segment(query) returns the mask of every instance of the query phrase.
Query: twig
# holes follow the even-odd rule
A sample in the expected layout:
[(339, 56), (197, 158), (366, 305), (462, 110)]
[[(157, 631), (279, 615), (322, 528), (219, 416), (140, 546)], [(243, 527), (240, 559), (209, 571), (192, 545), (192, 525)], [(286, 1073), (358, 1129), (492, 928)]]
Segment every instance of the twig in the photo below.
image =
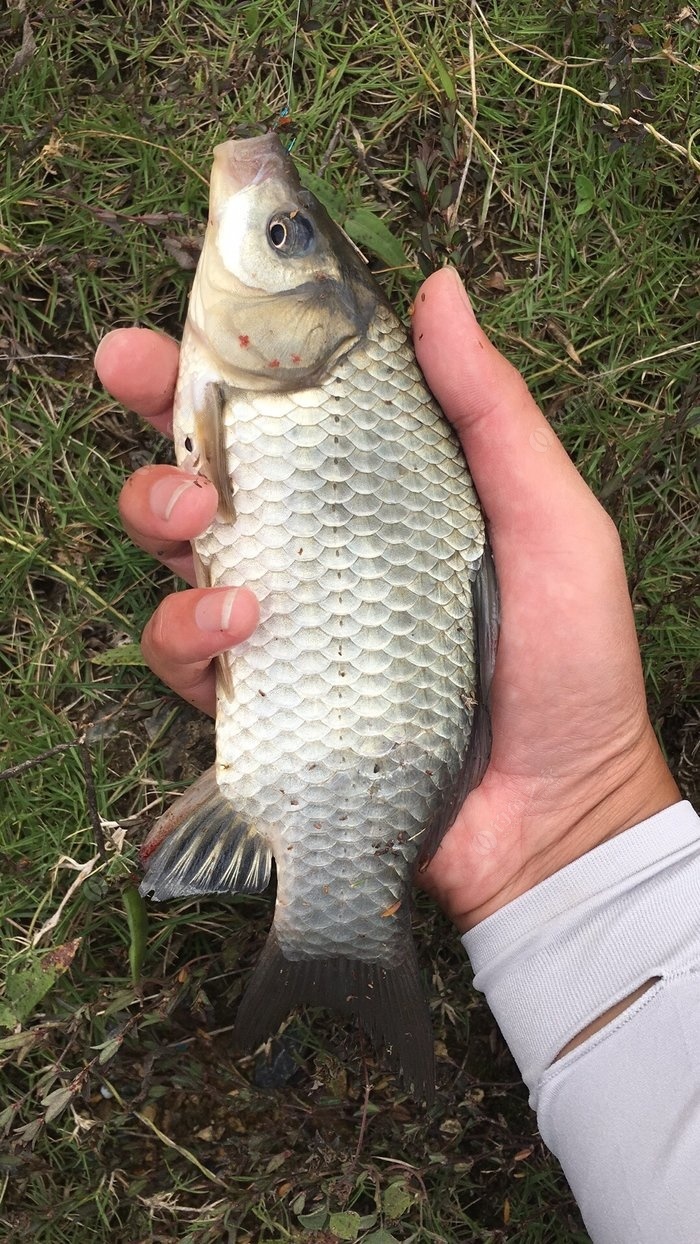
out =
[(44, 751), (38, 755), (8, 768), (0, 771), (0, 780), (14, 778), (38, 766), (54, 755), (71, 749), (78, 745), (76, 741), (60, 743)]
[(338, 144), (345, 123), (342, 117), (335, 125), (331, 138), (319, 164), (318, 171), (319, 176), (323, 175)]
[(92, 357), (87, 354), (77, 355), (73, 355), (53, 353), (25, 353), (19, 347), (17, 353), (0, 355), (0, 361), (7, 362), (16, 362), (28, 360), (45, 359), (58, 359), (72, 361), (80, 361)]
[(455, 201), (447, 214), (447, 224), (452, 225), (456, 224), (459, 210), (472, 158), (474, 137), (478, 115), (478, 100), (476, 88), (473, 23), (473, 1), (470, 6), (469, 27), (469, 50), (470, 72), (472, 127), (469, 131), (468, 145), (466, 157)]
[(106, 863), (108, 858), (102, 824), (99, 812), (91, 757), (85, 734), (73, 741), (61, 743), (43, 751), (36, 756), (0, 771), (0, 780), (13, 779), (39, 766), (53, 756), (75, 748), (79, 749), (80, 756), (85, 782), (85, 790), (88, 813), (99, 857), (102, 863)]
[(98, 854), (103, 863), (107, 862), (106, 846), (98, 808), (91, 757), (85, 734), (77, 743), (80, 750), (81, 758), (85, 780), (87, 806)]
[(659, 499), (664, 506), (673, 517), (676, 523), (680, 525), (688, 534), (695, 541), (697, 537), (697, 533), (691, 529), (681, 516), (675, 511), (665, 496), (654, 484), (647, 476), (646, 482)]
[(362, 1110), (360, 1128), (353, 1162), (358, 1163), (364, 1141), (368, 1119), (368, 1109), (371, 1087), (367, 1071), (366, 1063), (363, 1055), (363, 1067), (365, 1076), (364, 1097)]
[(98, 857), (94, 856), (81, 867), (69, 857), (61, 857), (55, 867), (55, 873), (63, 865), (68, 864), (72, 867), (79, 868), (78, 874), (70, 885), (53, 914), (38, 931), (32, 935), (30, 946), (36, 947), (42, 939), (56, 927), (59, 922), (63, 911), (75, 892), (80, 888), (93, 871), (98, 862)]
[(630, 368), (654, 361), (658, 359), (689, 350), (698, 350), (700, 347), (700, 340), (695, 340), (689, 342), (644, 356), (601, 371), (597, 373), (597, 378), (601, 378), (616, 375)]

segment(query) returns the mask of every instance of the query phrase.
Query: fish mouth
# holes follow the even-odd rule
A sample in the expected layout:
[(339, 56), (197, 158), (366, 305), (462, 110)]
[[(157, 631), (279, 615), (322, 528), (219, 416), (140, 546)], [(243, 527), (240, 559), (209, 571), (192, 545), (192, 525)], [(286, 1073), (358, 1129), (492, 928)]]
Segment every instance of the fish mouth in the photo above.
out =
[(212, 199), (222, 203), (231, 196), (278, 175), (289, 177), (290, 159), (276, 132), (268, 131), (265, 135), (244, 139), (231, 139), (214, 147), (214, 159), (211, 181)]

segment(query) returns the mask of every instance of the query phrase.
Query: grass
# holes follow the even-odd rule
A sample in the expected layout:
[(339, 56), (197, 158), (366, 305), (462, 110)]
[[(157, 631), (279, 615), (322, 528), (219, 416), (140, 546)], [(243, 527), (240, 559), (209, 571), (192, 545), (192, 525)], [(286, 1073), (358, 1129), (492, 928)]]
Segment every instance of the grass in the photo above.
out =
[[(238, 995), (269, 923), (266, 901), (183, 903), (145, 913), (134, 896), (137, 848), (155, 812), (209, 760), (212, 732), (133, 661), (130, 647), (171, 578), (128, 546), (118, 527), (115, 498), (126, 473), (169, 449), (108, 400), (93, 380), (91, 353), (105, 328), (138, 322), (179, 334), (203, 215), (210, 149), (235, 126), (271, 123), (288, 100), (295, 7), (279, 0), (256, 4), (107, 2), (100, 7), (49, 0), (35, 13), (16, 3), (0, 20), (3, 39), (0, 354), (3, 370), (0, 543), (5, 607), (2, 654), (3, 768), (67, 746), (2, 783), (0, 898), (5, 991), (0, 1003), (0, 1223), (7, 1241), (172, 1242), (371, 1240), (574, 1244), (587, 1238), (562, 1176), (541, 1145), (513, 1063), (480, 999), (468, 991), (466, 965), (453, 931), (420, 899), (416, 934), (432, 992), (440, 1074), (439, 1105), (424, 1117), (333, 1018), (294, 1020), (270, 1059), (233, 1060), (226, 1038)], [(383, 2), (348, 7), (304, 0), (293, 65), (292, 103), (298, 163), (324, 180), (349, 228), (369, 208), (373, 266), (386, 268), (386, 222), (407, 259), (380, 279), (404, 310), (424, 273), (450, 256), (466, 277), (481, 320), (500, 348), (523, 370), (547, 414), (622, 532), (655, 725), (681, 784), (692, 794), (694, 521), (691, 467), (698, 436), (697, 303), (697, 23), (688, 9), (664, 3), (490, 4)], [(358, 1152), (365, 1066), (371, 1079), (366, 1135)], [(86, 785), (84, 735), (92, 761), (96, 808)]]

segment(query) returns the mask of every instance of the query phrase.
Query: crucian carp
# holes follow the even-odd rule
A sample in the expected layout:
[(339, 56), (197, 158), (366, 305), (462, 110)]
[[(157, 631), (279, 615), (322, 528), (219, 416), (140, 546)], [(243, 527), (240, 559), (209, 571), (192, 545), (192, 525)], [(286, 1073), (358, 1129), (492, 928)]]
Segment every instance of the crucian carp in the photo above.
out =
[(260, 892), (268, 886), (274, 859), (278, 891), (271, 930), (239, 1008), (233, 1040), (240, 1049), (254, 1049), (301, 1002), (354, 1014), (422, 1098), (434, 1094), (433, 1036), (410, 927), (410, 894), (414, 872), (429, 863), (467, 794), (482, 778), (490, 753), (489, 693), (498, 629), (497, 587), (482, 514), (458, 439), (427, 389), (406, 333), (355, 247), (301, 182), (277, 135), (225, 142), (215, 149), (208, 225), (184, 332), (174, 418), (176, 461), (211, 480), (219, 492), (219, 514), (194, 546), (200, 586), (250, 586), (260, 601), (261, 621), (253, 636), (217, 662), (216, 764), (153, 827), (142, 850), (146, 871), (141, 891), (160, 901), (176, 896)]

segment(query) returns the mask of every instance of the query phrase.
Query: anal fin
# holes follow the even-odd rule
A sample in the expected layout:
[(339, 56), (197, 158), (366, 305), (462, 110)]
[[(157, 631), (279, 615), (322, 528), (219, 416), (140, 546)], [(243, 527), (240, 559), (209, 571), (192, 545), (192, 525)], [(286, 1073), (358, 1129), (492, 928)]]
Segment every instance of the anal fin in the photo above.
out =
[(142, 847), (141, 858), (147, 870), (139, 892), (160, 901), (175, 897), (222, 893), (257, 893), (265, 889), (269, 883), (272, 859), (270, 847), (260, 834), (237, 815), (233, 805), (220, 793), (213, 767), (208, 770), (156, 821)]

